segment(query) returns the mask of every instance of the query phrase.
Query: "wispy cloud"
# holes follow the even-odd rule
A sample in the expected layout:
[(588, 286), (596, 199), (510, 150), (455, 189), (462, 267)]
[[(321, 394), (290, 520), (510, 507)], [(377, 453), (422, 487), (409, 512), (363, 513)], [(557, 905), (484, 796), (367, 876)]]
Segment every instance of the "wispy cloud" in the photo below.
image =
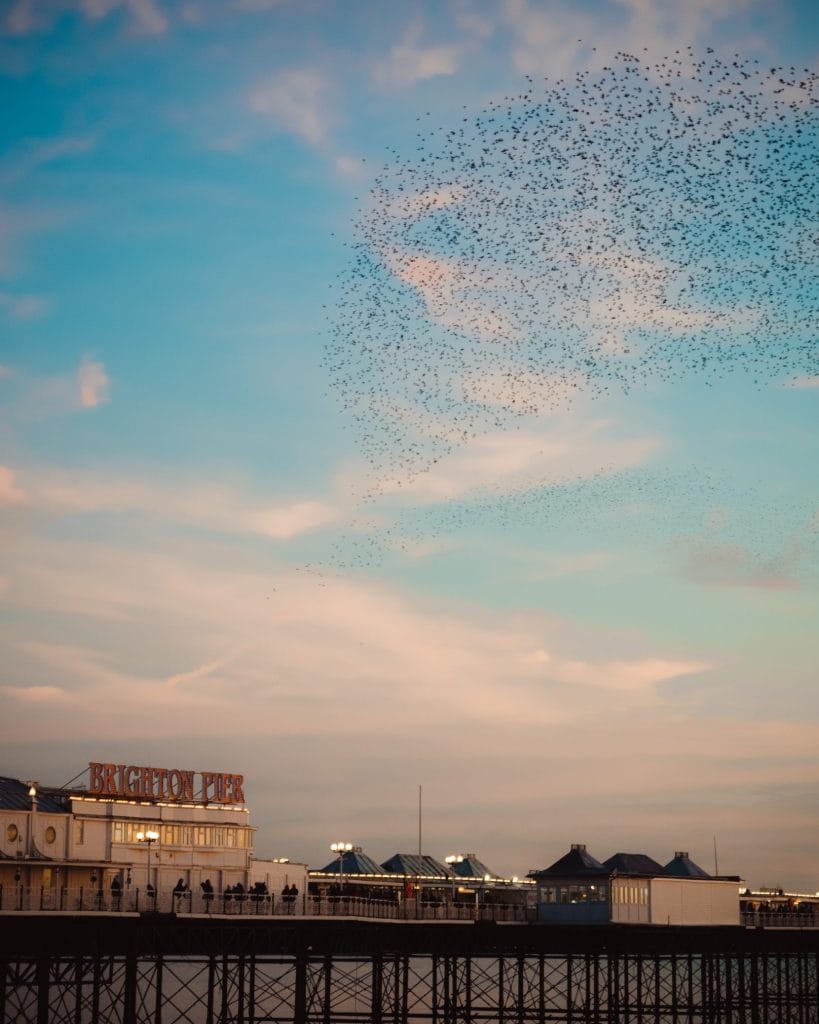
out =
[(169, 20), (158, 0), (63, 0), (59, 3), (52, 0), (14, 0), (5, 16), (3, 28), (7, 34), (24, 36), (51, 30), (60, 16), (67, 10), (76, 10), (91, 22), (106, 18), (115, 11), (125, 12), (130, 29), (138, 34), (151, 35), (165, 34), (169, 26)]
[(88, 19), (97, 20), (104, 18), (117, 9), (127, 12), (132, 30), (140, 34), (151, 35), (162, 35), (169, 29), (169, 20), (159, 3), (154, 0), (80, 0), (81, 9)]
[(44, 296), (31, 294), (17, 294), (0, 291), (0, 309), (4, 310), (13, 319), (25, 320), (45, 314), (49, 307), (49, 301)]
[(410, 86), (417, 82), (440, 76), (452, 75), (458, 70), (459, 58), (458, 46), (451, 44), (425, 44), (421, 42), (422, 30), (420, 25), (413, 25), (408, 29), (400, 43), (393, 46), (386, 57), (376, 62), (373, 71), (375, 80), (379, 85), (399, 88)]
[(227, 533), (254, 534), (285, 542), (335, 522), (343, 510), (331, 500), (305, 499), (290, 501), (261, 500), (220, 484), (192, 479), (184, 483), (115, 475), (85, 471), (69, 472), (57, 469), (30, 469), (19, 476), (26, 481), (22, 490), (16, 474), (11, 476), (7, 485), (8, 492), (23, 495), (31, 508), (67, 515), (78, 515), (101, 512), (123, 515), (138, 513), (159, 522), (186, 524)]
[(791, 544), (790, 549), (763, 555), (740, 545), (706, 537), (688, 539), (678, 542), (677, 551), (681, 563), (680, 570), (685, 577), (698, 584), (711, 587), (733, 587), (770, 590), (795, 590), (803, 586), (798, 577), (808, 551), (805, 546), (795, 541)]
[(23, 254), (26, 241), (33, 235), (56, 227), (64, 223), (68, 216), (67, 211), (45, 206), (27, 205), (14, 206), (0, 204), (0, 273), (7, 276), (19, 273), (24, 262)]
[(254, 12), (262, 12), (271, 10), (282, 5), (285, 0), (233, 0), (233, 7), (239, 11)]
[[(263, 785), (270, 772), (320, 743), (328, 758), (309, 758), (294, 787), (276, 797), (277, 822), (309, 800), (311, 812), (285, 840), (301, 858), (320, 857), (337, 816), (355, 823), (357, 839), (388, 856), (406, 824), (386, 812), (407, 788), (407, 779), (448, 780), (425, 791), (430, 843), (443, 846), (476, 835), (485, 858), (519, 872), (542, 857), (543, 826), (526, 813), (538, 799), (560, 823), (559, 846), (576, 836), (611, 853), (613, 814), (631, 842), (671, 846), (683, 834), (694, 848), (700, 832), (709, 840), (717, 822), (740, 844), (748, 815), (734, 806), (766, 786), (776, 800), (777, 818), (796, 838), (809, 826), (787, 822), (784, 801), (795, 785), (819, 782), (819, 730), (812, 720), (752, 720), (745, 669), (738, 670), (729, 714), (715, 715), (714, 677), (726, 682), (712, 645), (707, 656), (689, 640), (684, 650), (641, 633), (613, 637), (611, 630), (541, 612), (522, 614), (412, 596), (395, 587), (359, 580), (311, 577), (232, 544), (126, 550), (92, 542), (31, 539), (12, 551), (4, 607), (15, 611), (15, 629), (0, 671), (0, 735), (25, 743), (96, 743), (101, 734), (123, 745), (149, 734), (160, 748), (179, 739), (180, 720), (191, 751), (218, 735), (220, 753), (247, 773), (256, 822), (271, 833), (274, 810)], [(91, 639), (71, 644), (42, 640), (30, 624), (42, 613)], [(364, 792), (345, 785), (365, 757), (384, 766)], [(572, 777), (571, 799), (558, 789), (544, 797), (543, 773)], [(494, 808), (504, 825), (502, 842), (480, 832), (479, 822)], [(745, 851), (735, 870), (754, 870), (756, 863)], [(418, 759), (418, 734), (425, 736), (423, 766)], [(128, 628), (110, 629), (113, 614)], [(346, 770), (327, 773), (328, 759)]]
[(48, 138), (29, 139), (21, 149), (6, 156), (0, 162), (0, 184), (8, 185), (25, 178), (41, 168), (62, 160), (67, 157), (72, 157), (88, 152), (96, 146), (96, 137), (89, 135), (67, 135)]
[(110, 386), (110, 382), (104, 365), (87, 357), (82, 362), (78, 372), (79, 402), (82, 408), (94, 408), (108, 401)]
[(66, 697), (66, 691), (59, 687), (53, 686), (0, 686), (0, 694), (13, 701), (25, 704), (50, 705), (63, 701)]
[(258, 82), (249, 93), (247, 101), (249, 107), (253, 112), (269, 118), (282, 130), (296, 136), (311, 145), (317, 145), (324, 141), (329, 129), (328, 82), (320, 72), (310, 67), (301, 67), (281, 71)]
[(38, 0), (14, 0), (6, 10), (2, 24), (3, 31), (7, 34), (14, 36), (23, 36), (38, 32), (51, 26), (51, 19), (48, 15), (44, 5)]
[(9, 370), (7, 377), (8, 382), (7, 417), (22, 421), (42, 418), (95, 408), (106, 403), (110, 395), (110, 380), (104, 364), (85, 356), (76, 370), (52, 376), (33, 376), (19, 370)]
[(474, 439), (441, 459), (427, 471), (408, 480), (406, 474), (395, 478), (383, 477), (378, 488), (381, 494), (406, 494), (414, 501), (429, 502), (445, 501), (489, 487), (497, 494), (510, 493), (535, 484), (546, 485), (595, 475), (603, 470), (610, 473), (646, 462), (656, 454), (662, 443), (658, 437), (650, 436), (627, 438), (620, 437), (612, 421), (599, 419), (557, 419), (538, 429), (522, 429), (514, 433), (496, 432)]
[(235, 655), (231, 655), (226, 657), (215, 659), (188, 671), (169, 676), (165, 681), (165, 687), (172, 688), (181, 685), (190, 683), (210, 676), (235, 660)]
[(595, 55), (590, 52), (594, 46), (609, 56), (622, 47), (633, 53), (639, 47), (662, 53), (674, 52), (682, 45), (710, 41), (715, 28), (719, 23), (747, 10), (747, 0), (724, 0), (718, 3), (702, 0), (679, 4), (671, 0), (616, 0), (593, 15), (578, 7), (565, 3), (538, 4), (527, 0), (505, 0), (502, 9), (502, 23), (511, 36), (511, 55), (515, 67), (522, 73), (543, 73), (554, 79), (561, 78), (579, 66), (581, 61), (586, 66), (595, 63)]
[[(628, 658), (604, 654), (593, 630), (584, 630), (586, 656), (578, 660), (550, 616), (487, 615), (471, 609), (412, 598), (391, 587), (360, 581), (311, 579), (291, 568), (252, 572), (202, 565), (165, 553), (151, 556), (83, 545), (51, 545), (39, 555), (30, 549), (15, 563), (6, 602), (13, 607), (95, 618), (99, 605), (127, 610), (136, 646), (126, 654), (103, 641), (97, 647), (18, 639), (14, 661), (45, 665), (46, 677), (30, 672), (34, 685), (53, 686), (47, 672), (57, 670), (71, 706), (72, 729), (94, 707), (87, 728), (132, 732), (149, 712), (157, 731), (177, 729), (170, 708), (198, 708), (200, 713), (186, 728), (208, 731), (214, 727), (268, 735), (376, 732), (400, 734), (429, 720), (427, 710), (434, 701), (437, 721), (508, 722), (524, 725), (570, 722), (586, 715), (589, 689), (600, 691), (597, 700), (643, 700), (663, 681), (707, 669), (705, 661), (634, 650)], [(137, 654), (140, 634), (161, 619), (176, 639), (162, 660), (196, 665), (188, 671), (164, 672)], [(225, 711), (232, 707), (254, 708), (254, 714), (227, 721)], [(13, 673), (10, 662), (0, 682), (10, 686)], [(104, 726), (105, 706), (117, 709)]]
[(23, 504), (25, 500), (25, 494), (21, 488), (16, 483), (14, 470), (6, 466), (0, 465), (0, 507)]
[(562, 680), (575, 684), (591, 686), (619, 691), (639, 692), (654, 688), (660, 683), (680, 677), (703, 673), (712, 667), (708, 662), (655, 659), (651, 658), (637, 661), (593, 663), (586, 661), (569, 661), (557, 666), (556, 673)]
[(594, 27), (594, 21), (575, 7), (559, 4), (553, 4), (548, 6), (531, 4), (526, 0), (505, 0), (503, 7), (503, 18), (505, 26), (512, 36), (512, 60), (517, 70), (524, 74), (543, 72), (558, 79), (574, 66), (580, 52), (584, 49), (582, 39), (588, 39)]

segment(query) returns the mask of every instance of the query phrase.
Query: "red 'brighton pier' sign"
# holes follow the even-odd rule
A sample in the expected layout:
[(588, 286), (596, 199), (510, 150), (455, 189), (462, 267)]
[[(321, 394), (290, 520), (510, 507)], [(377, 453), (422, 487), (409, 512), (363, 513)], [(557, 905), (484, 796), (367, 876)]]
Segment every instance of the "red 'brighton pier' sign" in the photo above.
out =
[[(95, 796), (106, 796), (153, 801), (218, 803), (225, 804), (244, 804), (243, 776), (229, 773), (197, 772), (186, 770), (91, 762), (89, 766), (90, 779), (88, 792)], [(200, 786), (195, 785), (198, 776)]]

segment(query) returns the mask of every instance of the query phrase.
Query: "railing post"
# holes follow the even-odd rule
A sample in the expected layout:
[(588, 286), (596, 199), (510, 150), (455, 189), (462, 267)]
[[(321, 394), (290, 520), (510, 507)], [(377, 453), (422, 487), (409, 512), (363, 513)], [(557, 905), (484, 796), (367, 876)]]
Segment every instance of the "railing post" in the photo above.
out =
[(295, 971), (294, 1002), (294, 1011), (293, 1024), (307, 1024), (307, 956), (303, 953), (299, 953), (296, 958)]
[(380, 953), (373, 958), (371, 984), (371, 1016), (372, 1024), (381, 1024), (383, 1016), (383, 957)]
[(136, 1024), (137, 969), (137, 959), (135, 954), (131, 953), (125, 959), (125, 974), (123, 996), (123, 1024)]
[(49, 986), (50, 974), (50, 961), (48, 956), (41, 956), (37, 961), (36, 973), (37, 981), (37, 1024), (50, 1024)]

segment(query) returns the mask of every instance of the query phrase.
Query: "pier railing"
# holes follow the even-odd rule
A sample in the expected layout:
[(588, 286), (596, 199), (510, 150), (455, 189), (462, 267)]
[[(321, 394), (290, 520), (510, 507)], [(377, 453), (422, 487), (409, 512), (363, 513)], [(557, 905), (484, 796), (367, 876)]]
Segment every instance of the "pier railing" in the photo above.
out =
[[(488, 902), (429, 901), (410, 899), (391, 900), (347, 895), (326, 895), (300, 894), (295, 898), (272, 894), (223, 892), (208, 894), (186, 890), (182, 893), (131, 887), (119, 893), (90, 886), (65, 888), (15, 886), (0, 886), (0, 913), (35, 913), (44, 912), (134, 914), (156, 912), (165, 914), (246, 917), (352, 917), (379, 920), (527, 922), (535, 919), (535, 909), (519, 904), (500, 904)], [(809, 909), (799, 908), (740, 913), (739, 923), (748, 927), (775, 928), (819, 928), (819, 906), (810, 905)]]
[(26, 913), (39, 912), (136, 914), (148, 912), (183, 915), (211, 915), (245, 917), (309, 916), (314, 917), (354, 917), (382, 920), (421, 920), (524, 922), (533, 916), (533, 911), (520, 904), (495, 904), (487, 902), (419, 901), (412, 899), (389, 900), (365, 897), (300, 894), (295, 898), (271, 894), (226, 892), (207, 894), (189, 890), (179, 893), (132, 887), (119, 892), (89, 886), (56, 888), (0, 885), (0, 913)]

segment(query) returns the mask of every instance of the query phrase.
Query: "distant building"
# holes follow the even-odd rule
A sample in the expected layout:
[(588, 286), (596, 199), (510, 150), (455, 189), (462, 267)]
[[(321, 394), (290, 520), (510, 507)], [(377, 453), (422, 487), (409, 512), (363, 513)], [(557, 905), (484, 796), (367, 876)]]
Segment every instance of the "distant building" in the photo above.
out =
[(738, 877), (712, 877), (692, 861), (686, 852), (678, 852), (665, 867), (645, 854), (617, 853), (604, 862), (597, 861), (582, 844), (573, 844), (570, 851), (549, 867), (529, 874), (536, 884), (537, 918), (542, 922), (574, 924), (615, 923), (670, 924), (694, 925), (739, 924), (739, 903), (740, 881)]
[[(0, 778), (0, 892), (6, 905), (18, 895), (47, 908), (85, 909), (96, 903), (120, 902), (123, 909), (172, 910), (182, 891), (189, 909), (209, 909), (223, 892), (240, 886), (243, 893), (259, 882), (274, 896), (287, 884), (295, 884), (301, 893), (306, 890), (307, 865), (254, 858), (254, 833), (240, 775), (135, 766), (90, 763), (88, 784), (78, 789), (54, 789), (10, 778)], [(209, 886), (213, 894), (210, 901), (203, 900)]]

